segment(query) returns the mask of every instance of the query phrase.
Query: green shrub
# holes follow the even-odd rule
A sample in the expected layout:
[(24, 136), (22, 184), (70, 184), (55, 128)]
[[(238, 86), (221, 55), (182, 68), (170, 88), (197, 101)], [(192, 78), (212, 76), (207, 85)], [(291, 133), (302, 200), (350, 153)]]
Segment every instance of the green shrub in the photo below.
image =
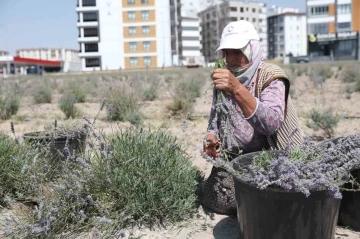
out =
[(37, 189), (38, 189), (39, 185), (47, 175), (46, 171), (49, 171), (51, 167), (45, 167), (43, 163), (46, 157), (45, 150), (39, 152), (26, 144), (20, 144), (2, 132), (0, 132), (0, 205), (6, 206), (13, 201), (21, 199), (23, 200), (27, 197), (34, 194)]
[(18, 94), (10, 93), (12, 92), (7, 92), (5, 95), (1, 96), (0, 97), (0, 110), (1, 116), (0, 114), (1, 119), (9, 119), (10, 117), (11, 116), (16, 114), (18, 110), (20, 105), (21, 98)]
[(75, 105), (76, 101), (76, 97), (74, 94), (70, 93), (66, 93), (64, 94), (63, 94), (59, 101), (59, 107), (61, 111), (65, 114), (66, 118), (66, 119), (71, 118), (75, 118), (78, 112), (76, 107)]
[(142, 116), (140, 112), (140, 105), (139, 107), (140, 98), (136, 91), (129, 86), (125, 84), (121, 84), (121, 85), (113, 87), (109, 89), (106, 95), (107, 101), (109, 105), (107, 109), (108, 119), (116, 121), (128, 121), (131, 123), (136, 125), (141, 124), (142, 120)]
[(158, 79), (150, 79), (146, 82), (144, 83), (143, 90), (143, 99), (148, 101), (152, 101), (156, 99), (158, 97), (158, 93), (159, 83)]
[(108, 142), (111, 147), (111, 156), (106, 152), (106, 147), (103, 154), (96, 154), (101, 157), (96, 158), (94, 168), (94, 175), (96, 179), (91, 186), (96, 191), (95, 195), (106, 195), (105, 200), (109, 202), (111, 212), (116, 213), (122, 212), (123, 213), (136, 221), (151, 224), (174, 222), (188, 217), (195, 209), (197, 198), (196, 194), (198, 185), (201, 179), (199, 172), (193, 165), (178, 141), (163, 131), (147, 132), (141, 129), (130, 128), (114, 134), (108, 137)]
[(307, 127), (308, 127), (316, 131), (320, 129), (321, 129), (326, 133), (327, 137), (331, 138), (333, 136), (334, 132), (334, 127), (335, 129), (338, 123), (339, 119), (339, 117), (335, 114), (333, 113), (332, 109), (328, 108), (329, 109), (324, 109), (319, 111), (312, 109), (310, 113), (310, 119), (307, 123)]
[(183, 79), (176, 82), (175, 86), (174, 93), (172, 96), (172, 101), (169, 106), (169, 109), (175, 113), (182, 114), (187, 113), (191, 111), (196, 98), (200, 96), (204, 80), (202, 78), (198, 79), (194, 79), (190, 80)]
[(343, 82), (350, 83), (360, 81), (360, 72), (359, 65), (353, 64), (355, 65), (348, 65), (344, 70), (342, 73), (342, 76)]
[(51, 103), (52, 99), (52, 90), (49, 85), (44, 84), (39, 85), (41, 86), (35, 87), (33, 95), (34, 100), (36, 104), (47, 103)]
[(84, 103), (86, 100), (86, 93), (85, 88), (86, 90), (85, 84), (84, 82), (77, 80), (73, 80), (69, 82), (68, 83), (65, 92), (71, 94), (75, 96), (75, 103)]
[(12, 231), (12, 238), (76, 238), (79, 234), (92, 228), (97, 228), (101, 234), (101, 238), (118, 238), (118, 234), (121, 229), (130, 228), (136, 225), (159, 226), (189, 218), (197, 209), (197, 192), (199, 183), (202, 179), (199, 172), (191, 162), (178, 141), (163, 131), (147, 132), (141, 129), (131, 128), (119, 131), (107, 136), (96, 133), (93, 127), (88, 125), (90, 139), (88, 152), (82, 155), (73, 155), (70, 160), (61, 161), (61, 177), (48, 184), (49, 188), (39, 199), (40, 207), (28, 219)]

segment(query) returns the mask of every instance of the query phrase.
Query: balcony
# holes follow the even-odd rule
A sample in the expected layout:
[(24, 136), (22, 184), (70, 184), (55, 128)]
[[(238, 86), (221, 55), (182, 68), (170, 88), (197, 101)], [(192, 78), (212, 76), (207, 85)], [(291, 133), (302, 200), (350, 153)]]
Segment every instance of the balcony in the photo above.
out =
[(83, 52), (79, 52), (78, 56), (81, 58), (84, 57), (99, 57), (102, 55), (98, 52), (85, 52), (81, 51)]
[(100, 38), (98, 37), (79, 37), (78, 40), (78, 42), (85, 42), (83, 43), (90, 42), (99, 42), (100, 40)]
[(77, 25), (78, 29), (80, 27), (95, 27), (99, 26), (99, 23), (94, 21), (95, 22), (78, 22)]
[(76, 8), (76, 12), (83, 12), (92, 11), (96, 11), (99, 9), (95, 6), (87, 7), (81, 6), (83, 7), (78, 7)]

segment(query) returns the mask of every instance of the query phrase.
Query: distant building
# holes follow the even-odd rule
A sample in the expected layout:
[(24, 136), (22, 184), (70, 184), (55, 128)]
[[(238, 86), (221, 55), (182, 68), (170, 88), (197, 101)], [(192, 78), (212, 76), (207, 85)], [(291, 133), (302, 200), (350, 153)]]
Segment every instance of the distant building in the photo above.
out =
[(307, 40), (306, 21), (306, 17), (305, 13), (292, 13), (288, 12), (268, 17), (267, 21), (268, 29), (268, 58), (271, 59), (277, 58), (278, 59), (284, 59), (285, 56), (300, 56), (307, 55)]
[(359, 60), (359, 42), (360, 20), (360, 0), (307, 0), (307, 20), (308, 46), (310, 61), (350, 60)]
[(82, 63), (82, 70), (86, 71), (99, 70), (109, 70), (130, 69), (154, 67), (166, 67), (178, 64), (181, 57), (181, 42), (179, 29), (181, 25), (181, 9), (180, 0), (163, 1), (155, 0), (109, 0), (105, 1), (95, 0), (78, 0), (77, 6), (79, 37), (78, 37), (80, 56)]
[(0, 56), (8, 56), (9, 54), (9, 52), (8, 51), (4, 51), (0, 50)]
[(182, 17), (181, 26), (182, 51), (182, 66), (199, 66), (204, 65), (204, 60), (201, 52), (200, 33), (200, 23), (198, 18)]
[(286, 8), (273, 5), (272, 6), (268, 8), (267, 12), (267, 16), (270, 17), (270, 16), (282, 14), (287, 13), (300, 13), (300, 10), (297, 8)]
[(62, 62), (62, 67), (61, 71), (63, 72), (80, 71), (81, 69), (81, 61), (79, 57), (79, 52), (76, 50), (71, 49), (67, 49), (61, 48), (63, 49), (53, 48), (30, 48), (26, 49), (19, 49), (16, 51), (16, 55), (22, 58), (26, 58), (33, 59), (51, 61), (58, 61)]
[(234, 21), (243, 20), (251, 22), (258, 31), (260, 38), (260, 43), (264, 51), (264, 57), (267, 58), (267, 22), (266, 24), (267, 16), (266, 3), (256, 2), (232, 1), (225, 1), (222, 3), (211, 6), (200, 12), (199, 15), (201, 22), (202, 34), (202, 49), (205, 59), (208, 63), (213, 62), (221, 56), (221, 52), (215, 53), (216, 50), (219, 46), (223, 28), (229, 23)]

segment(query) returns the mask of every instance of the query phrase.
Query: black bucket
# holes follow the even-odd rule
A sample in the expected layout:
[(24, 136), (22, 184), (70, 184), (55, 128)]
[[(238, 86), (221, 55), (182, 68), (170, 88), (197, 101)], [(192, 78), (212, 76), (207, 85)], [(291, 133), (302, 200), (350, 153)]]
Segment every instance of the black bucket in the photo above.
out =
[[(342, 191), (343, 198), (342, 198), (340, 207), (338, 225), (341, 226), (348, 227), (356, 231), (360, 231), (360, 192), (344, 191)], [(355, 178), (359, 184), (360, 182), (360, 169), (358, 169), (351, 172), (351, 175)], [(349, 184), (345, 184), (343, 188), (351, 189), (353, 185)]]
[(35, 145), (39, 144), (45, 146), (49, 146), (52, 154), (56, 157), (60, 159), (66, 159), (65, 155), (64, 150), (66, 143), (71, 153), (74, 151), (78, 153), (84, 151), (86, 146), (86, 133), (72, 133), (67, 135), (59, 134), (58, 135), (46, 134), (43, 132), (39, 131), (35, 132), (27, 133), (23, 135), (24, 140), (31, 144)]
[[(340, 207), (339, 212), (338, 225), (341, 226), (348, 227), (356, 231), (360, 231), (360, 192), (348, 191), (341, 191), (343, 197), (342, 198)], [(329, 147), (328, 143), (332, 143), (336, 145), (343, 137), (334, 138), (325, 140), (326, 141), (321, 142), (319, 146), (327, 148)], [(356, 181), (360, 184), (360, 169), (356, 169), (351, 172), (351, 174)], [(341, 186), (346, 189), (351, 189), (353, 188), (352, 184), (348, 183)], [(347, 153), (354, 148), (346, 148), (343, 153)], [(352, 138), (352, 135), (348, 136)], [(358, 144), (357, 147), (360, 147)], [(356, 145), (353, 146), (356, 147)]]
[[(340, 200), (328, 195), (325, 191), (312, 192), (307, 199), (302, 192), (287, 192), (279, 188), (275, 188), (269, 187), (263, 190), (261, 190), (238, 178), (234, 177), (237, 208), (237, 214), (240, 227), (240, 239), (262, 239), (266, 238), (273, 239), (334, 239), (340, 204)], [(261, 152), (256, 152), (243, 155), (233, 160), (232, 164), (235, 171), (241, 166), (245, 166), (250, 164), (255, 156)], [(275, 154), (279, 151), (273, 151)]]

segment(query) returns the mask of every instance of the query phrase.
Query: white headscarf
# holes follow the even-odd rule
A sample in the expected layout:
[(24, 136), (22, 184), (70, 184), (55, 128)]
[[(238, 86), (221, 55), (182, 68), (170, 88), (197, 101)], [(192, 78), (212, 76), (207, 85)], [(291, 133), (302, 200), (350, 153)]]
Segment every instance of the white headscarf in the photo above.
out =
[[(260, 41), (256, 40), (250, 40), (248, 44), (245, 47), (240, 49), (247, 58), (249, 62), (247, 65), (233, 69), (228, 69), (231, 71), (236, 74), (237, 73), (242, 72), (239, 76), (235, 77), (245, 86), (247, 86), (251, 80), (255, 77), (256, 77), (256, 73), (258, 69), (262, 64), (264, 61), (263, 55), (263, 51), (260, 44)], [(226, 65), (226, 61), (225, 59), (225, 63)]]

